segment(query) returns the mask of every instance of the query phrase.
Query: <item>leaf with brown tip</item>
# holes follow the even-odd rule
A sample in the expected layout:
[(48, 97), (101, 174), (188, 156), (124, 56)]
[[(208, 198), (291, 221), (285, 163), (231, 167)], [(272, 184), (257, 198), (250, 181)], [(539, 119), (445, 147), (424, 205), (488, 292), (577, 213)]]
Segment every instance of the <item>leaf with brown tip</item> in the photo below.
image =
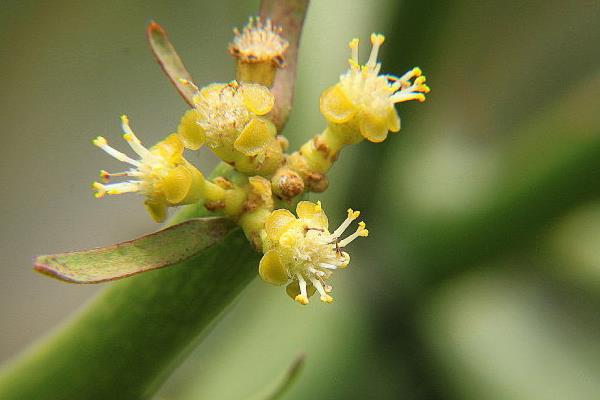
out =
[(166, 31), (157, 23), (153, 21), (148, 24), (146, 32), (147, 39), (154, 56), (164, 72), (186, 102), (193, 107), (193, 97), (195, 93), (194, 89), (189, 85), (184, 84), (179, 80), (183, 79), (192, 82), (192, 77), (185, 67), (181, 59), (173, 46), (169, 40)]
[(97, 283), (119, 279), (143, 272), (160, 268), (175, 264), (185, 260), (212, 246), (223, 239), (232, 229), (233, 225), (229, 220), (220, 217), (192, 219), (133, 240), (101, 248), (82, 251), (40, 256), (36, 258), (34, 265), (35, 270), (67, 282), (84, 284)]

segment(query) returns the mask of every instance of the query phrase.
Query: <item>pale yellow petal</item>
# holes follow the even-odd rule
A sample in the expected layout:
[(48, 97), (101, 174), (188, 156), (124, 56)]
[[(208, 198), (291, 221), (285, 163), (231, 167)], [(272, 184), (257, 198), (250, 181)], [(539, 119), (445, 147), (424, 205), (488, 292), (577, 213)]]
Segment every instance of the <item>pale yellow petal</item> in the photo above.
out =
[(265, 222), (265, 230), (269, 239), (275, 242), (278, 241), (282, 234), (286, 232), (292, 225), (296, 221), (296, 217), (289, 211), (285, 209), (277, 209), (272, 212), (267, 218)]
[(196, 150), (200, 148), (205, 141), (205, 134), (203, 129), (197, 122), (200, 116), (197, 110), (192, 109), (185, 112), (177, 128), (177, 132), (185, 147), (192, 150)]
[(320, 202), (316, 204), (308, 201), (302, 201), (298, 203), (296, 208), (296, 212), (299, 218), (306, 219), (316, 226), (312, 226), (315, 227), (322, 228), (328, 230), (328, 219), (320, 204)]
[(360, 117), (360, 131), (363, 137), (372, 142), (378, 143), (383, 141), (386, 139), (388, 132), (388, 122), (387, 118), (378, 116), (370, 113), (363, 113)]
[(265, 151), (268, 146), (273, 140), (276, 134), (276, 129), (270, 121), (260, 118), (252, 118), (242, 131), (234, 143), (234, 148), (247, 156), (253, 156)]
[(172, 133), (165, 138), (150, 149), (150, 152), (157, 153), (161, 156), (167, 160), (172, 161), (176, 161), (182, 158), (184, 147), (183, 143), (179, 137), (176, 133)]
[[(286, 292), (291, 299), (296, 300), (296, 296), (300, 295), (300, 290), (298, 281), (294, 280), (286, 286)], [(311, 297), (317, 291), (311, 283), (307, 282), (307, 293), (308, 297)]]
[(144, 204), (148, 213), (155, 222), (162, 222), (166, 219), (166, 215), (167, 205), (162, 202), (158, 202), (147, 200)]
[(257, 84), (243, 84), (241, 88), (242, 92), (242, 97), (244, 104), (249, 111), (257, 115), (264, 115), (271, 111), (274, 105), (275, 100), (269, 89), (264, 86)]
[(401, 128), (401, 121), (395, 108), (391, 108), (388, 115), (388, 129), (392, 132), (398, 132)]
[(343, 90), (338, 84), (325, 90), (320, 97), (320, 111), (329, 122), (340, 124), (347, 122), (356, 114), (356, 108), (349, 98), (346, 95)]
[(169, 170), (167, 176), (162, 179), (162, 188), (165, 196), (168, 202), (174, 205), (180, 203), (186, 196), (189, 191), (193, 177), (191, 171), (183, 165), (180, 165)]
[(259, 275), (265, 282), (270, 283), (276, 285), (282, 285), (288, 281), (288, 277), (284, 267), (278, 254), (276, 250), (269, 250), (261, 259), (259, 265)]

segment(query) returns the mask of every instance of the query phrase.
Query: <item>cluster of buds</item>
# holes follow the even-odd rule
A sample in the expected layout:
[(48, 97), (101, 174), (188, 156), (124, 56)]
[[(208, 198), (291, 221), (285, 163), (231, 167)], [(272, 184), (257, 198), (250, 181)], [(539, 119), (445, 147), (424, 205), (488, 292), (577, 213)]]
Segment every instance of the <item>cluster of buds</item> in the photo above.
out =
[[(168, 207), (201, 203), (208, 211), (228, 217), (239, 225), (252, 245), (263, 254), (259, 267), (259, 275), (264, 281), (276, 285), (286, 284), (287, 294), (300, 304), (308, 304), (310, 295), (318, 293), (321, 301), (332, 303), (330, 279), (334, 271), (348, 267), (351, 258), (345, 249), (356, 238), (369, 236), (365, 224), (361, 221), (354, 233), (342, 238), (345, 231), (359, 216), (359, 212), (350, 209), (346, 218), (337, 229), (330, 233), (328, 219), (320, 203), (300, 201), (307, 192), (322, 192), (328, 187), (327, 174), (344, 146), (364, 141), (381, 142), (392, 132), (400, 130), (400, 121), (394, 105), (409, 100), (424, 101), (429, 89), (419, 68), (414, 68), (400, 77), (380, 74), (381, 64), (378, 60), (378, 52), (385, 38), (379, 34), (371, 34), (371, 52), (366, 64), (360, 65), (358, 55), (359, 39), (350, 40), (349, 69), (341, 75), (338, 82), (323, 92), (320, 99), (320, 110), (327, 123), (325, 129), (291, 154), (286, 153), (288, 144), (270, 118), (276, 99), (270, 89), (279, 68), (285, 68), (285, 53), (288, 47), (284, 31), (270, 22), (252, 18), (242, 31), (234, 30), (235, 36), (228, 49), (236, 61), (236, 79), (228, 83), (215, 83), (199, 88), (189, 80), (179, 80), (193, 92), (193, 107), (184, 113), (174, 133), (150, 148), (144, 147), (129, 126), (127, 117), (122, 117), (123, 136), (138, 157), (131, 158), (109, 146), (105, 138), (99, 137), (93, 143), (118, 160), (131, 165), (127, 171), (116, 173), (100, 172), (104, 183), (94, 182), (93, 187), (97, 196), (137, 192), (145, 197), (145, 206), (154, 220), (165, 221)], [(209, 179), (183, 157), (184, 150), (195, 151), (204, 146), (220, 158), (219, 174)], [(108, 183), (114, 177), (126, 178), (122, 183)], [(290, 211), (295, 206), (296, 216)]]

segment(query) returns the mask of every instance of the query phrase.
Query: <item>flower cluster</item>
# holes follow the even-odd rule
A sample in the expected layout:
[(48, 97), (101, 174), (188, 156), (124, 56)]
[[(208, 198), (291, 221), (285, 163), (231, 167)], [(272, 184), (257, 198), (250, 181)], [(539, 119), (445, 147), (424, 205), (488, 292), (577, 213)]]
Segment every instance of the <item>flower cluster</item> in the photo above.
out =
[(351, 258), (343, 249), (356, 238), (369, 236), (364, 222), (359, 222), (357, 231), (342, 240), (341, 237), (352, 222), (357, 219), (360, 213), (349, 209), (347, 218), (334, 232), (330, 233), (328, 219), (319, 202), (300, 201), (296, 208), (297, 217), (285, 208), (273, 211), (266, 220), (263, 235), (263, 255), (259, 267), (259, 273), (262, 279), (269, 283), (281, 285), (291, 281), (286, 288), (288, 295), (301, 304), (308, 304), (308, 298), (317, 291), (322, 302), (330, 303), (334, 300), (330, 294), (332, 287), (325, 282), (331, 277), (333, 271), (347, 267)]
[[(123, 136), (138, 157), (132, 158), (108, 145), (107, 140), (99, 136), (93, 143), (118, 160), (129, 164), (129, 169), (116, 173), (100, 172), (103, 183), (94, 182), (93, 186), (98, 196), (136, 192), (146, 197), (144, 203), (154, 221), (164, 221), (168, 207), (190, 204), (202, 204), (210, 212), (226, 216), (239, 225), (252, 245), (264, 254), (257, 269), (262, 280), (275, 285), (285, 285), (289, 296), (301, 304), (308, 304), (310, 296), (318, 292), (321, 302), (333, 302), (331, 281), (334, 270), (346, 268), (351, 260), (345, 248), (356, 238), (369, 236), (364, 222), (359, 222), (355, 231), (343, 238), (344, 233), (359, 216), (359, 212), (349, 209), (346, 220), (330, 233), (328, 220), (320, 202), (299, 201), (306, 192), (323, 192), (328, 186), (327, 174), (344, 146), (364, 141), (381, 142), (392, 132), (400, 130), (400, 120), (394, 105), (409, 100), (424, 101), (429, 89), (419, 68), (414, 68), (400, 77), (380, 74), (381, 64), (378, 60), (378, 52), (385, 38), (379, 34), (371, 34), (372, 52), (364, 65), (359, 64), (358, 39), (350, 41), (351, 56), (348, 70), (341, 75), (339, 81), (321, 94), (319, 106), (327, 124), (323, 132), (310, 139), (295, 152), (286, 154), (288, 143), (271, 119), (278, 100), (270, 89), (279, 68), (285, 68), (284, 56), (289, 45), (283, 30), (270, 22), (251, 18), (249, 24), (241, 31), (237, 30), (228, 51), (236, 58), (236, 80), (226, 83), (215, 83), (199, 88), (190, 80), (178, 79), (194, 94), (189, 103), (193, 105), (180, 119), (176, 131), (150, 148), (145, 148), (130, 128), (127, 117), (122, 116)], [(205, 146), (223, 161), (210, 180), (184, 158), (184, 150), (195, 151)], [(119, 183), (108, 183), (118, 177), (126, 179)], [(289, 211), (295, 206), (296, 215)]]

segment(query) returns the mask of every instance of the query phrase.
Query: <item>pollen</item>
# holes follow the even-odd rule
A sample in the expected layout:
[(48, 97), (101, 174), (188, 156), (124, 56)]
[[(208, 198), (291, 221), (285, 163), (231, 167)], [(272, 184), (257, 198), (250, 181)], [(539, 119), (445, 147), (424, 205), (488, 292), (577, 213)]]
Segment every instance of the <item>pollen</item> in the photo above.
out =
[(282, 37), (282, 28), (273, 25), (269, 18), (264, 22), (258, 17), (254, 18), (250, 17), (247, 25), (243, 28), (241, 32), (236, 28), (234, 30), (234, 38), (229, 47), (230, 54), (235, 57), (246, 63), (251, 63), (270, 62), (278, 66), (284, 65), (284, 55), (289, 45), (287, 40)]
[(309, 297), (314, 293), (319, 293), (320, 300), (326, 303), (333, 303), (332, 286), (327, 283), (335, 270), (347, 267), (350, 261), (350, 255), (343, 250), (358, 237), (365, 237), (369, 234), (364, 222), (360, 222), (355, 232), (342, 239), (345, 231), (360, 215), (359, 211), (348, 210), (347, 217), (334, 232), (329, 232), (328, 219), (319, 202), (315, 203), (301, 201), (296, 208), (297, 217), (287, 210), (281, 209), (273, 211), (267, 219), (265, 226), (264, 255), (260, 262), (259, 273), (262, 279), (270, 283), (278, 285), (288, 283), (286, 291), (297, 303), (305, 305), (309, 303)]

